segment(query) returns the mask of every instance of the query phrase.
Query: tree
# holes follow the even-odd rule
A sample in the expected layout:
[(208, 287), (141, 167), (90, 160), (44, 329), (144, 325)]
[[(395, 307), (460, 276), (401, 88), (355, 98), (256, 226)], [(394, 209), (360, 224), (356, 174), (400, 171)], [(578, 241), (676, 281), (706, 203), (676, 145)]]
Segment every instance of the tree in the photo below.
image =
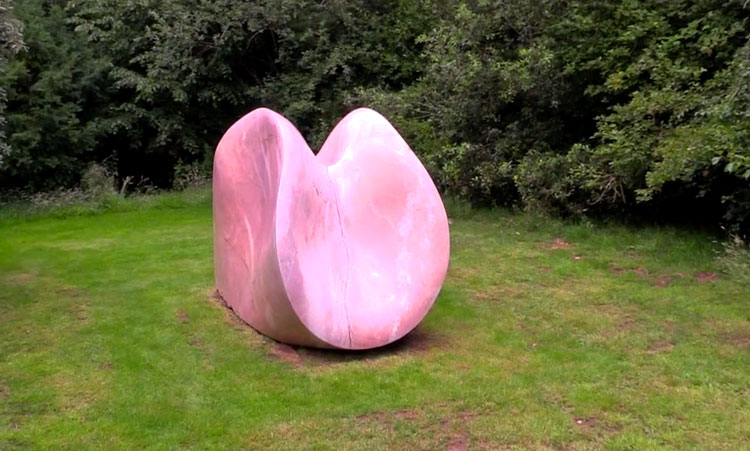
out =
[(116, 93), (113, 100), (119, 123), (113, 133), (132, 145), (118, 154), (121, 174), (145, 170), (152, 180), (168, 187), (174, 164), (209, 160), (213, 150), (225, 129), (245, 112), (262, 105), (277, 109), (291, 118), (310, 139), (313, 146), (317, 145), (350, 105), (349, 94), (358, 86), (387, 86), (394, 89), (410, 84), (419, 76), (421, 57), (417, 37), (429, 29), (431, 1), (382, 0), (373, 2), (338, 0), (322, 3), (310, 0), (277, 0), (222, 2), (206, 0), (81, 0), (71, 3), (69, 9), (79, 31), (104, 52), (113, 65), (111, 76)]
[(79, 181), (80, 175), (89, 163), (101, 158), (96, 154), (98, 139), (101, 135), (101, 128), (106, 121), (107, 87), (106, 83), (107, 63), (96, 56), (84, 39), (76, 34), (67, 23), (65, 13), (60, 3), (41, 0), (26, 0), (15, 11), (25, 24), (25, 37), (26, 50), (11, 58), (2, 77), (2, 85), (7, 87), (7, 122), (8, 142), (12, 150), (0, 165), (0, 184), (5, 187), (18, 187), (35, 190), (44, 190), (73, 185)]
[[(11, 0), (0, 0), (0, 75), (4, 74), (8, 55), (17, 53), (23, 49), (23, 40), (22, 36), (23, 24), (14, 17), (12, 9), (12, 4)], [(5, 106), (7, 98), (5, 89), (0, 84), (0, 166), (2, 166), (4, 160), (10, 152), (10, 148), (5, 139)]]

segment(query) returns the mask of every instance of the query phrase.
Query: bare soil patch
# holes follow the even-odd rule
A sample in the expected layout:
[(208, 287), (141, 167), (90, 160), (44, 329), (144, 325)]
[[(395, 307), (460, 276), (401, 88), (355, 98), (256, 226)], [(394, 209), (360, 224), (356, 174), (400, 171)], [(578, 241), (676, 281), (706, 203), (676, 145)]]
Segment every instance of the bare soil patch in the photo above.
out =
[(188, 341), (188, 344), (192, 347), (200, 349), (204, 348), (203, 347), (203, 342), (199, 339), (193, 338)]
[(668, 352), (672, 350), (675, 345), (671, 342), (667, 340), (657, 340), (652, 343), (648, 348), (647, 352), (650, 354), (657, 354), (663, 352)]
[(290, 364), (295, 367), (299, 367), (302, 366), (302, 360), (294, 347), (283, 343), (275, 342), (272, 346), (270, 350), (271, 355), (277, 359), (283, 362)]
[(575, 418), (573, 423), (577, 426), (585, 428), (589, 428), (597, 426), (599, 424), (599, 420), (597, 418), (593, 417), (588, 417), (590, 418)]
[(418, 355), (445, 347), (449, 342), (446, 336), (418, 327), (399, 340), (388, 345), (373, 349), (359, 351), (355, 350), (322, 349), (312, 348), (300, 348), (300, 356), (305, 364), (316, 366), (329, 366), (347, 363), (353, 361), (375, 361), (392, 356)]
[(626, 269), (624, 268), (612, 265), (610, 265), (610, 272), (613, 274), (617, 275), (621, 275), (625, 273), (626, 271)]
[(620, 331), (627, 331), (632, 329), (635, 324), (635, 320), (633, 318), (629, 317), (625, 317), (624, 319), (617, 324), (617, 330)]
[(750, 346), (750, 333), (746, 332), (737, 332), (735, 333), (725, 334), (721, 336), (722, 341), (733, 346), (743, 348)]
[(643, 267), (637, 267), (632, 271), (634, 272), (640, 277), (648, 277), (649, 275), (649, 270)]
[(718, 279), (718, 277), (717, 273), (713, 272), (699, 272), (695, 274), (695, 280), (699, 283), (703, 284), (707, 283), (712, 282)]
[(551, 250), (552, 249), (563, 249), (568, 248), (572, 245), (571, 244), (563, 239), (563, 238), (558, 237), (554, 239), (550, 245)]
[(657, 274), (653, 274), (646, 268), (641, 266), (630, 269), (614, 265), (610, 265), (610, 272), (615, 275), (623, 275), (629, 272), (635, 273), (638, 277), (652, 279), (655, 287), (662, 288), (670, 286), (675, 278), (680, 278), (684, 277), (684, 273), (664, 274), (659, 275)]
[(86, 306), (78, 302), (74, 302), (70, 309), (71, 314), (75, 320), (79, 322), (84, 324), (88, 323), (89, 317), (86, 308)]
[(449, 443), (446, 449), (450, 451), (464, 451), (468, 450), (468, 448), (470, 441), (470, 437), (468, 433), (464, 433), (453, 437)]
[(669, 332), (673, 332), (676, 328), (676, 326), (674, 322), (669, 320), (664, 320), (663, 322), (662, 320), (662, 325), (665, 330)]
[(10, 284), (19, 286), (28, 284), (34, 276), (29, 273), (17, 273), (8, 277), (7, 279)]

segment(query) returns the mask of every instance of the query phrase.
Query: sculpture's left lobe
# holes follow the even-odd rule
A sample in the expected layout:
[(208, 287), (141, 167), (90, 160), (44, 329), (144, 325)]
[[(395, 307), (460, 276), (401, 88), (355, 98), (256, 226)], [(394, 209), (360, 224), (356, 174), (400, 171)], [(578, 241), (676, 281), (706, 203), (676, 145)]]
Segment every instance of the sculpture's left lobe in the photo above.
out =
[(275, 231), (277, 199), (285, 149), (299, 149), (313, 155), (306, 143), (295, 127), (284, 118), (270, 110), (260, 108), (243, 117), (226, 132), (217, 149), (214, 165), (213, 185), (215, 278), (218, 292), (238, 315), (260, 332), (282, 342), (321, 347), (329, 347), (308, 331), (300, 321), (291, 306), (283, 285), (277, 255)]

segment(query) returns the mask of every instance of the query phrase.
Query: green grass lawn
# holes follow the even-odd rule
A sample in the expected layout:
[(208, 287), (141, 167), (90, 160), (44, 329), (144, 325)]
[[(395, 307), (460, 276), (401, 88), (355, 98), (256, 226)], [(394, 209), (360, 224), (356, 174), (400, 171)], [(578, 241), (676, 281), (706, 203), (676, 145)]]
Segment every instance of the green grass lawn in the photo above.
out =
[(197, 191), (116, 202), (106, 211), (68, 210), (28, 216), (11, 212), (0, 216), (0, 448), (166, 448), (504, 449), (508, 448), (639, 449), (664, 448), (739, 449), (750, 445), (750, 286), (719, 272), (716, 259), (718, 245), (707, 235), (667, 228), (633, 229), (617, 225), (570, 224), (506, 211), (475, 211), (451, 207), (452, 258), (446, 282), (436, 304), (418, 329), (401, 342), (381, 350), (355, 353), (291, 349), (258, 335), (214, 300), (210, 192)]

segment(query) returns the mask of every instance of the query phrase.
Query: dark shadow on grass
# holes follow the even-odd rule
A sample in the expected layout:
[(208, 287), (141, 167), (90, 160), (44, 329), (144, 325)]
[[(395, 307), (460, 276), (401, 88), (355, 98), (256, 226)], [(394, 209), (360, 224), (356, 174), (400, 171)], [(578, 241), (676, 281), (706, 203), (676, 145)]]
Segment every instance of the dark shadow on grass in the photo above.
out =
[(294, 347), (304, 362), (314, 365), (335, 365), (355, 361), (366, 361), (382, 359), (387, 357), (426, 353), (437, 348), (444, 346), (447, 340), (445, 336), (418, 327), (399, 340), (384, 346), (372, 349), (361, 350), (322, 349), (302, 347)]
[(282, 343), (262, 334), (243, 321), (215, 289), (210, 296), (212, 302), (226, 311), (226, 321), (234, 327), (252, 331), (264, 338), (267, 348), (268, 355), (277, 360), (290, 364), (295, 367), (312, 366), (326, 366), (342, 364), (354, 361), (372, 361), (393, 356), (427, 353), (431, 350), (442, 347), (448, 342), (445, 335), (425, 330), (419, 326), (402, 338), (390, 344), (373, 349), (363, 350), (321, 349)]

